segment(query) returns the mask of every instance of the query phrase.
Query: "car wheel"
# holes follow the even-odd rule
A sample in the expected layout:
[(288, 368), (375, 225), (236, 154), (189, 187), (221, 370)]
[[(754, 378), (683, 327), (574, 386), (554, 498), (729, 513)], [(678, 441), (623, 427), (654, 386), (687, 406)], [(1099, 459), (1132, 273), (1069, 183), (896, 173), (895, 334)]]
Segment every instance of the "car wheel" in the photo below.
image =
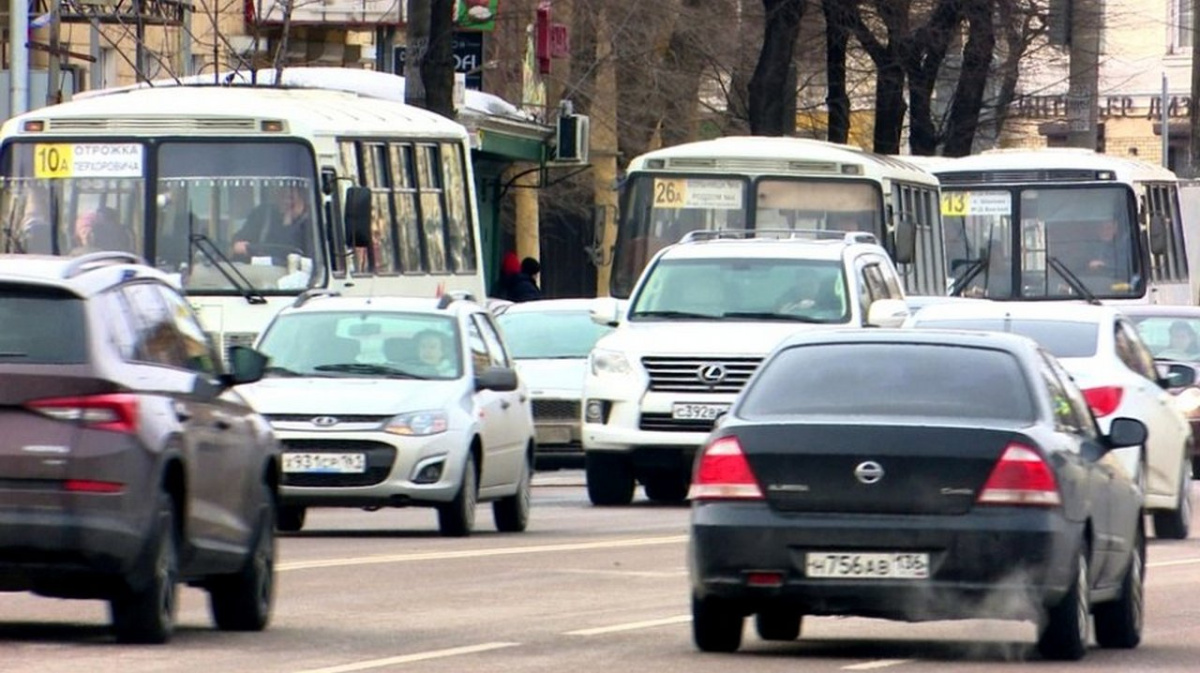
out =
[(700, 598), (692, 596), (692, 627), (694, 643), (699, 650), (707, 652), (734, 652), (740, 647), (743, 628), (743, 616), (726, 601), (715, 598)]
[(1097, 642), (1101, 647), (1127, 649), (1135, 648), (1140, 642), (1144, 621), (1144, 577), (1145, 537), (1140, 528), (1130, 555), (1130, 563), (1122, 582), (1121, 593), (1117, 601), (1096, 606), (1094, 616)]
[(1088, 569), (1087, 546), (1083, 544), (1077, 558), (1073, 584), (1060, 602), (1049, 610), (1039, 636), (1037, 647), (1044, 658), (1056, 660), (1077, 660), (1082, 658), (1086, 652), (1089, 634), (1090, 602), (1090, 589), (1088, 579)]
[(802, 615), (796, 612), (772, 609), (760, 612), (755, 617), (755, 627), (760, 639), (768, 641), (793, 641), (799, 637), (802, 623)]
[(274, 511), (269, 492), (267, 504), (262, 509), (250, 554), (241, 570), (234, 575), (217, 578), (209, 585), (210, 610), (215, 624), (219, 629), (229, 631), (262, 631), (269, 622), (273, 602), (275, 561)]
[(636, 483), (626, 455), (617, 453), (587, 452), (585, 456), (585, 468), (588, 496), (593, 505), (602, 506), (629, 505), (632, 501)]
[(281, 506), (277, 508), (276, 525), (277, 529), (282, 532), (297, 532), (302, 529), (306, 518), (306, 508), (297, 506)]
[(678, 503), (686, 500), (690, 481), (690, 473), (670, 471), (654, 472), (643, 481), (645, 491), (648, 498), (653, 501), (671, 503)]
[(147, 577), (139, 578), (110, 602), (111, 621), (118, 641), (124, 643), (159, 644), (167, 642), (173, 634), (177, 607), (177, 587), (179, 579), (178, 544), (175, 520), (175, 509), (171, 495), (160, 493), (152, 539), (149, 541), (147, 558), (144, 566)]
[(519, 479), (517, 492), (513, 495), (494, 502), (492, 506), (494, 523), (500, 532), (522, 532), (526, 530), (529, 521), (531, 494), (531, 472), (528, 460), (523, 460)]
[(1181, 475), (1181, 482), (1175, 510), (1159, 511), (1152, 513), (1156, 538), (1164, 539), (1171, 539), (1180, 540), (1188, 538), (1190, 531), (1190, 524), (1192, 516), (1192, 510), (1190, 494), (1191, 478), (1186, 472)]
[(450, 537), (460, 537), (469, 535), (473, 529), (475, 518), (477, 502), (477, 475), (473, 454), (469, 453), (463, 469), (463, 475), (459, 490), (452, 501), (438, 507), (439, 528), (442, 535)]

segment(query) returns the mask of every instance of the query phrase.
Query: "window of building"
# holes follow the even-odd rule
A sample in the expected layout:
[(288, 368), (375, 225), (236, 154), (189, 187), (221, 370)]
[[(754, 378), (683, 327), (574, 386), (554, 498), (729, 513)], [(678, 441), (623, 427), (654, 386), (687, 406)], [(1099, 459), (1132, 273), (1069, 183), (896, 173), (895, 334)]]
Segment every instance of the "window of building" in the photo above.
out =
[(1193, 41), (1193, 13), (1192, 8), (1193, 0), (1171, 0), (1171, 19), (1169, 24), (1171, 53), (1178, 53), (1190, 51)]

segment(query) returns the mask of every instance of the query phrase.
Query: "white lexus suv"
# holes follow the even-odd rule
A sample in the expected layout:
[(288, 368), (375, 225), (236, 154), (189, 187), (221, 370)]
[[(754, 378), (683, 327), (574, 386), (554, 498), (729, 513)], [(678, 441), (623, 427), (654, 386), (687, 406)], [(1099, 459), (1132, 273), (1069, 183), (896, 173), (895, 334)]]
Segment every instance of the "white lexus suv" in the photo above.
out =
[(897, 272), (886, 252), (869, 233), (795, 230), (781, 231), (697, 231), (659, 252), (643, 272), (624, 311), (611, 299), (597, 299), (592, 318), (617, 328), (598, 342), (591, 354), (584, 387), (583, 438), (588, 494), (593, 505), (629, 504), (639, 481), (652, 501), (682, 501), (687, 495), (695, 451), (770, 350), (786, 336), (800, 330), (853, 326), (899, 327), (909, 314)]

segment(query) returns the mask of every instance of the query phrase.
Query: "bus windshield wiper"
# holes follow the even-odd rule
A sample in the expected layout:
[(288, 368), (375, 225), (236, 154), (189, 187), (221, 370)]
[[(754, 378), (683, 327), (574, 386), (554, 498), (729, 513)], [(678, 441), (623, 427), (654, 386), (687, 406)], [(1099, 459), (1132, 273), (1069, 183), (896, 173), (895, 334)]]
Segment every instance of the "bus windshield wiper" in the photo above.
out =
[(389, 377), (423, 380), (428, 380), (429, 377), (422, 376), (384, 365), (364, 363), (340, 363), (336, 364), (319, 365), (313, 369), (320, 371), (339, 372), (381, 375)]
[(265, 368), (264, 373), (268, 375), (273, 375), (291, 377), (297, 377), (302, 376), (302, 374), (287, 368), (279, 366), (269, 366)]
[(791, 314), (771, 312), (750, 312), (727, 312), (722, 315), (723, 318), (738, 318), (768, 320), (789, 321), (807, 323), (825, 323), (829, 321), (804, 315)]
[(651, 310), (647, 311), (636, 311), (629, 316), (632, 318), (641, 317), (664, 318), (679, 318), (709, 320), (716, 320), (720, 317), (709, 314), (670, 310)]
[(972, 261), (965, 271), (954, 283), (949, 292), (949, 296), (960, 296), (970, 282), (982, 273), (987, 270), (990, 255)]
[(267, 303), (265, 296), (239, 271), (231, 260), (203, 233), (193, 233), (190, 237), (191, 244), (195, 249), (199, 250), (233, 287), (239, 291), (249, 304), (263, 304)]
[(1056, 257), (1050, 255), (1047, 259), (1048, 266), (1056, 272), (1065, 280), (1069, 287), (1086, 300), (1089, 304), (1100, 305), (1101, 303), (1096, 297), (1069, 268)]

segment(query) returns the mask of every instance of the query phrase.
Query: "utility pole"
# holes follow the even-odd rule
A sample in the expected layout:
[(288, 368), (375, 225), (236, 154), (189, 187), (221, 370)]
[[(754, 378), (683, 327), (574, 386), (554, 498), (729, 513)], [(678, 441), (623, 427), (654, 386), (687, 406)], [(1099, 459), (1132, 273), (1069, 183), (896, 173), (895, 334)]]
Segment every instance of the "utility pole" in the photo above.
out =
[(431, 0), (407, 0), (407, 10), (405, 22), (406, 40), (406, 51), (404, 68), (405, 84), (405, 103), (418, 107), (428, 108), (427, 99), (423, 78), (423, 64), (427, 57), (430, 44), (430, 23), (432, 15)]
[(617, 236), (616, 220), (617, 196), (614, 186), (617, 178), (618, 139), (617, 134), (617, 84), (607, 6), (601, 3), (595, 10), (596, 32), (596, 60), (595, 93), (589, 110), (592, 121), (590, 135), (591, 159), (593, 178), (594, 202), (602, 234), (600, 248), (596, 256), (597, 274), (597, 296), (608, 296), (613, 263), (613, 253)]
[(9, 116), (16, 116), (29, 110), (29, 51), (27, 46), (29, 30), (29, 8), (27, 0), (10, 0), (9, 5), (9, 62), (10, 66), (9, 93)]
[(1191, 79), (1191, 99), (1193, 104), (1189, 106), (1189, 117), (1190, 135), (1188, 173), (1191, 177), (1200, 177), (1200, 113), (1197, 109), (1197, 103), (1200, 99), (1200, 38), (1200, 0), (1191, 0), (1192, 4), (1191, 47), (1192, 58)]
[(1098, 145), (1099, 57), (1103, 27), (1103, 3), (1099, 0), (1069, 0), (1069, 39), (1069, 87), (1067, 96), (1068, 146), (1096, 150)]
[[(50, 10), (49, 37), (48, 76), (46, 95), (46, 105), (50, 106), (61, 102), (61, 89), (60, 85), (61, 71), (60, 37), (61, 27), (61, 0), (51, 0)], [(10, 0), (10, 6), (15, 1)]]

